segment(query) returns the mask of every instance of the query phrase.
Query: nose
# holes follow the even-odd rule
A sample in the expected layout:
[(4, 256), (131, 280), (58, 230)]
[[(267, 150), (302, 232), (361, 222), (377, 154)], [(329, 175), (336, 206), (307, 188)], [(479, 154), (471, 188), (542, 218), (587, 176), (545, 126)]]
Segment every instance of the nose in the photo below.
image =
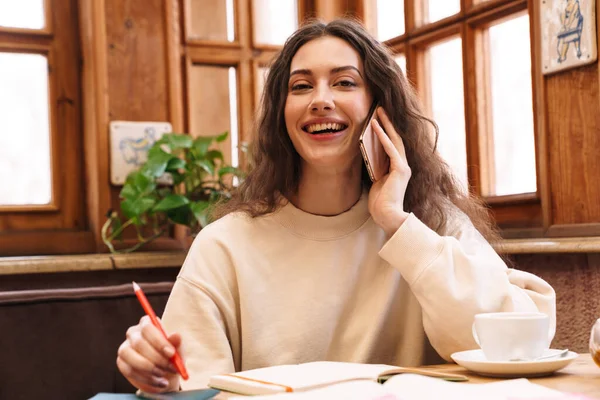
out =
[(335, 104), (333, 94), (328, 85), (320, 85), (313, 91), (313, 97), (311, 100), (310, 107), (311, 111), (316, 112), (327, 111), (331, 111), (335, 109)]

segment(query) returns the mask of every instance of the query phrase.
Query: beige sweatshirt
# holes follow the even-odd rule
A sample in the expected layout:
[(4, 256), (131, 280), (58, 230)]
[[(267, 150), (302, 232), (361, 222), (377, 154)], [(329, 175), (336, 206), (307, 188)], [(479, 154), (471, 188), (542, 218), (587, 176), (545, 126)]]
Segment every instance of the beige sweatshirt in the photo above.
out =
[(555, 329), (555, 292), (545, 281), (531, 274), (507, 268), (505, 264), (467, 219), (455, 236), (441, 236), (430, 229), (412, 214), (389, 240), (369, 215), (366, 193), (352, 209), (338, 216), (324, 217), (306, 213), (288, 204), (275, 213), (254, 219), (240, 213), (231, 214), (204, 228), (194, 241), (176, 282), (164, 313), (163, 322), (167, 332), (180, 332), (183, 338), (182, 353), (191, 378), (181, 383), (183, 389), (205, 387), (211, 375), (275, 365), (323, 360), (415, 366), (427, 361), (429, 342), (446, 361), (453, 352), (476, 348), (471, 332), (474, 314), (484, 312), (507, 311), (540, 311), (550, 315), (552, 336)]

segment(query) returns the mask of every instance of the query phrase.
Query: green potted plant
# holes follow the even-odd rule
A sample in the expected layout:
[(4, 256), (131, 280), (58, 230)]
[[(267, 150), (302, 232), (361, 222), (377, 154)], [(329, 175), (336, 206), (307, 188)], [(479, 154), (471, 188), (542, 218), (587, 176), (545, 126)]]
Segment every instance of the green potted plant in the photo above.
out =
[[(239, 169), (226, 164), (222, 152), (213, 148), (214, 143), (222, 142), (228, 137), (228, 131), (218, 136), (193, 138), (185, 134), (167, 133), (152, 145), (148, 152), (147, 161), (137, 170), (129, 174), (120, 193), (120, 213), (110, 210), (101, 232), (103, 241), (112, 253), (125, 253), (134, 251), (166, 233), (175, 224), (185, 225), (194, 233), (209, 223), (210, 208), (217, 202), (230, 198), (233, 185), (243, 178), (243, 172)], [(122, 242), (122, 232), (131, 225), (136, 231), (136, 241), (131, 247), (116, 249), (115, 244)]]

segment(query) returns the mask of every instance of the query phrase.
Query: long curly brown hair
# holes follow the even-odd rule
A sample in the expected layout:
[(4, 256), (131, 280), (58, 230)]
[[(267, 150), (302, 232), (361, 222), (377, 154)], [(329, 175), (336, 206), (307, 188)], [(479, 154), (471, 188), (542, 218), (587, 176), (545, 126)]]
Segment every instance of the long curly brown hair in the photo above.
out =
[[(281, 196), (288, 197), (297, 191), (300, 177), (301, 160), (288, 135), (284, 117), (284, 109), (287, 97), (291, 62), (298, 49), (309, 41), (325, 36), (331, 36), (343, 39), (359, 53), (363, 61), (366, 82), (374, 98), (386, 111), (392, 123), (404, 142), (408, 162), (412, 172), (404, 200), (404, 210), (413, 213), (430, 228), (441, 234), (452, 233), (456, 228), (457, 208), (467, 215), (478, 230), (488, 239), (497, 238), (488, 214), (480, 201), (471, 196), (457, 183), (446, 164), (435, 150), (438, 133), (437, 125), (423, 114), (417, 95), (387, 48), (376, 40), (355, 20), (345, 18), (326, 23), (312, 19), (289, 37), (269, 68), (262, 97), (255, 139), (250, 148), (250, 169), (248, 175), (226, 203), (218, 205), (213, 212), (213, 220), (235, 211), (241, 211), (255, 217), (275, 211), (282, 205)], [(368, 189), (372, 185), (363, 166), (363, 185)]]

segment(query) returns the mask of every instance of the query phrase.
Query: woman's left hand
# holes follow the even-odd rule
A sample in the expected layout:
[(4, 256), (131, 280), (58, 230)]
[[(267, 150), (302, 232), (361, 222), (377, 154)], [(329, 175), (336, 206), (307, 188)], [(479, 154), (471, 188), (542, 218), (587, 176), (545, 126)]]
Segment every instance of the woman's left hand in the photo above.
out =
[(368, 204), (370, 213), (375, 222), (385, 231), (388, 237), (392, 236), (399, 228), (409, 215), (404, 209), (403, 205), (407, 186), (411, 176), (411, 170), (408, 164), (404, 145), (400, 136), (393, 126), (383, 108), (379, 107), (377, 111), (377, 115), (383, 126), (378, 123), (376, 119), (372, 119), (372, 127), (377, 135), (390, 159), (390, 168), (388, 173), (372, 185), (369, 195)]

